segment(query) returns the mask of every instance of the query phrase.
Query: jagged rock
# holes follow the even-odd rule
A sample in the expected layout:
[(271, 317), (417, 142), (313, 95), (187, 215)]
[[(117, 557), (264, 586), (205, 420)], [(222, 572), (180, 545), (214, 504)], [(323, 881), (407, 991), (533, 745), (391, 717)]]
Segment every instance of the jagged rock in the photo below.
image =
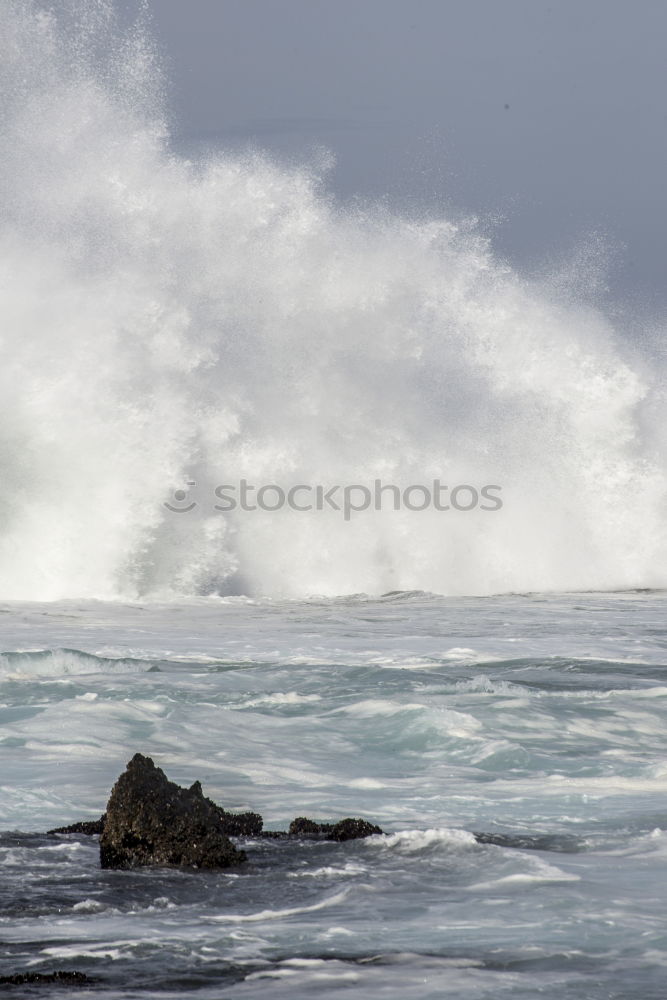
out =
[[(237, 813), (231, 813), (214, 803), (222, 821), (223, 832), (229, 837), (252, 836), (261, 836), (263, 828), (263, 817), (255, 812)], [(99, 820), (79, 822), (47, 831), (47, 835), (60, 834), (102, 835), (106, 813)], [(190, 790), (202, 793), (201, 785), (199, 780), (192, 785)]]
[(43, 984), (80, 985), (89, 984), (94, 981), (84, 974), (79, 972), (60, 971), (56, 971), (51, 973), (23, 973), (0, 977), (0, 984), (5, 985), (22, 985), (27, 984), (34, 985)]
[[(252, 812), (240, 813), (230, 813), (216, 803), (212, 803), (218, 811), (223, 825), (223, 832), (228, 836), (257, 836), (261, 834), (263, 826), (263, 819), (261, 815)], [(189, 790), (203, 795), (200, 781), (195, 781)]]
[(383, 834), (381, 828), (360, 818), (347, 818), (334, 823), (317, 823), (305, 817), (297, 817), (290, 825), (288, 834), (298, 836), (312, 836), (327, 840), (342, 841), (370, 836), (376, 834)]
[(240, 836), (258, 836), (262, 833), (263, 823), (263, 818), (257, 813), (249, 812), (237, 814), (227, 812), (223, 808), (218, 806), (219, 814), (222, 820), (224, 832), (229, 836), (239, 837)]
[(100, 840), (100, 859), (102, 868), (129, 868), (151, 865), (220, 869), (237, 865), (246, 860), (245, 853), (236, 849), (226, 835), (219, 807), (204, 796), (199, 781), (187, 790), (170, 781), (149, 757), (136, 753), (113, 787), (106, 812), (106, 820)]
[(99, 835), (102, 833), (106, 817), (106, 813), (97, 820), (91, 821), (82, 821), (70, 825), (57, 828), (47, 831), (47, 835), (58, 834), (70, 834)]

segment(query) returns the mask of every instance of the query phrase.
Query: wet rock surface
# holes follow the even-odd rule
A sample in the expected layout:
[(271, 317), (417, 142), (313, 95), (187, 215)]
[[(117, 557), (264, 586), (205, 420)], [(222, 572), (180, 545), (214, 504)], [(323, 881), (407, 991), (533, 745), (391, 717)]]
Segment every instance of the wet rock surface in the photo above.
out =
[(171, 866), (204, 869), (223, 869), (238, 865), (247, 859), (245, 853), (235, 848), (227, 836), (219, 807), (204, 796), (199, 782), (195, 782), (191, 788), (185, 789), (170, 781), (159, 767), (149, 758), (137, 753), (113, 787), (106, 811), (106, 818), (100, 839), (100, 860), (102, 868), (131, 868), (145, 866)]
[(0, 985), (30, 985), (53, 984), (72, 986), (84, 986), (94, 982), (89, 977), (82, 973), (74, 971), (57, 971), (50, 973), (23, 973), (0, 977)]
[(103, 814), (98, 820), (88, 821), (82, 821), (66, 826), (55, 828), (47, 831), (47, 835), (60, 834), (82, 834), (91, 836), (94, 835), (101, 835), (107, 815)]
[(289, 834), (295, 836), (313, 837), (341, 842), (353, 839), (364, 838), (369, 836), (383, 833), (381, 828), (361, 818), (346, 818), (335, 823), (317, 823), (305, 817), (298, 817), (290, 823)]
[[(258, 814), (253, 812), (239, 813), (232, 813), (216, 805), (222, 824), (223, 832), (230, 837), (255, 836), (267, 835), (263, 830), (263, 818)], [(106, 813), (97, 820), (76, 822), (72, 824), (48, 830), (47, 835), (62, 834), (81, 834), (91, 836), (102, 834), (106, 818)], [(201, 787), (198, 781), (191, 788)]]
[(226, 811), (221, 807), (217, 806), (225, 834), (230, 837), (255, 836), (261, 836), (263, 828), (263, 819), (259, 814), (251, 812), (239, 814), (230, 813)]

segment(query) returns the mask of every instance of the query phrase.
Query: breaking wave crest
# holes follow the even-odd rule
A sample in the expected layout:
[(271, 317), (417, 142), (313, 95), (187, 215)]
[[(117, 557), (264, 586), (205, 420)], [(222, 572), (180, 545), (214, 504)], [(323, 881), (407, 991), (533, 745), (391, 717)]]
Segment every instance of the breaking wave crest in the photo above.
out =
[[(635, 350), (576, 289), (532, 284), (498, 261), (476, 226), (441, 218), (406, 218), (380, 207), (339, 205), (326, 191), (326, 168), (286, 168), (258, 155), (212, 155), (190, 161), (174, 153), (162, 103), (163, 80), (147, 34), (140, 25), (123, 35), (107, 2), (67, 2), (58, 17), (31, 0), (6, 0), (0, 13), (1, 181), (0, 396), (0, 587), (4, 596), (20, 599), (207, 594), (307, 595), (422, 590), (443, 594), (665, 586), (664, 397)], [(346, 522), (337, 511), (220, 512), (213, 505), (215, 486), (245, 479), (258, 484), (426, 484), (500, 484), (501, 511), (361, 511)], [(163, 505), (181, 487), (197, 508), (176, 514)]]

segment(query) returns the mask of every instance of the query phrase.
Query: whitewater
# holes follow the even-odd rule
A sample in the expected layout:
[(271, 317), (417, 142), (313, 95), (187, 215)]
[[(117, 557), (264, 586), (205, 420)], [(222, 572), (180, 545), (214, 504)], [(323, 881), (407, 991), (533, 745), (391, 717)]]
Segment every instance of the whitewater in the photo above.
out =
[[(415, 998), (570, 997), (580, 1000), (657, 1000), (664, 995), (667, 931), (666, 601), (664, 593), (447, 598), (418, 594), (295, 601), (202, 598), (144, 605), (97, 602), (2, 603), (0, 617), (5, 653), (0, 659), (2, 781), (0, 795), (0, 974), (77, 970), (96, 980), (81, 993), (105, 998), (323, 996)], [(327, 820), (360, 814), (381, 826), (386, 835), (344, 843), (245, 840), (246, 870), (219, 873), (100, 870), (97, 837), (44, 835), (56, 825), (100, 816), (114, 781), (134, 751), (145, 752), (182, 786), (201, 779), (205, 793), (229, 809), (260, 811), (269, 830), (284, 830), (296, 814)], [(505, 834), (512, 846), (475, 842), (474, 832)]]
[[(664, 996), (667, 937), (666, 597), (667, 567), (664, 356), (604, 309), (604, 259), (592, 248), (559, 269), (528, 277), (498, 258), (483, 225), (471, 217), (441, 217), (332, 194), (328, 153), (291, 165), (257, 151), (183, 153), (169, 119), (169, 85), (145, 20), (124, 28), (110, 2), (4, 0), (0, 14), (0, 611), (0, 976), (75, 968), (94, 980), (75, 995), (110, 998), (337, 996), (650, 1000)], [(248, 869), (231, 872), (101, 871), (95, 837), (45, 835), (51, 827), (100, 816), (115, 779), (138, 750), (185, 786), (197, 780), (225, 809), (258, 811), (275, 831), (300, 814), (324, 821), (359, 814), (387, 833), (347, 844), (261, 840), (247, 842)], [(232, 506), (222, 499), (244, 482), (276, 492), (387, 488), (388, 502), (343, 512), (330, 504)], [(392, 503), (439, 483), (458, 504)], [(478, 843), (475, 832), (505, 835), (504, 843)]]
[[(161, 101), (163, 84), (145, 34), (115, 35), (111, 8), (102, 3), (65, 4), (61, 21), (30, 3), (9, 1), (0, 15), (3, 156), (1, 167), (2, 361), (0, 376), (3, 535), (0, 541), (0, 590), (12, 599), (117, 598), (217, 593), (298, 597), (422, 589), (444, 594), (665, 586), (665, 376), (585, 297), (585, 274), (532, 284), (499, 262), (473, 222), (402, 217), (381, 206), (335, 203), (317, 166), (288, 169), (256, 154), (241, 158), (215, 152), (191, 161), (174, 152)], [(219, 512), (208, 501), (217, 486), (242, 480), (268, 484), (442, 483), (502, 486), (504, 506), (499, 512), (371, 511), (342, 524), (335, 511)], [(163, 506), (179, 488), (199, 503), (189, 514), (174, 514)]]

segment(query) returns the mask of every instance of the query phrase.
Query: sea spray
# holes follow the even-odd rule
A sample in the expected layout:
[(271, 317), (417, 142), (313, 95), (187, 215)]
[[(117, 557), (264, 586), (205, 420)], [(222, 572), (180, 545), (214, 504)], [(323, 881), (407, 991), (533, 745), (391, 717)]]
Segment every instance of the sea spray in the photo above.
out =
[[(0, 592), (5, 598), (122, 597), (237, 593), (294, 596), (415, 589), (449, 593), (665, 586), (664, 457), (658, 449), (664, 402), (602, 313), (566, 294), (550, 295), (500, 263), (473, 223), (402, 217), (382, 207), (337, 205), (316, 168), (287, 169), (260, 155), (211, 154), (193, 161), (177, 155), (165, 123), (160, 69), (142, 26), (122, 34), (107, 3), (68, 3), (57, 16), (30, 0), (6, 0), (0, 18), (2, 93), (0, 348)], [(498, 484), (504, 505), (497, 511), (365, 510), (347, 522), (333, 511), (221, 511), (205, 501), (219, 485), (245, 479), (264, 484), (391, 483)], [(183, 515), (164, 506), (179, 488), (198, 505)]]

